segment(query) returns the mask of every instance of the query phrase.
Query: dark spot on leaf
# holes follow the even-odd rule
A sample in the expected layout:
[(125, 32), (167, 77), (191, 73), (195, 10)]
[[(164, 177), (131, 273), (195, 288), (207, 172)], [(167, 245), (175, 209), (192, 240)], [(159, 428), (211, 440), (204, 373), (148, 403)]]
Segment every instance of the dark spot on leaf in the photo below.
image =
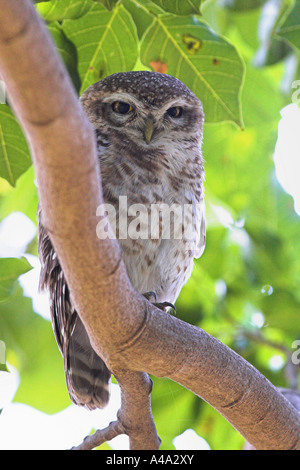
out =
[(203, 44), (203, 42), (197, 38), (189, 34), (184, 34), (182, 37), (182, 42), (186, 45), (187, 49), (190, 54), (195, 54), (202, 48)]
[(216, 58), (213, 59), (213, 64), (215, 65), (219, 65), (220, 63), (218, 59)]

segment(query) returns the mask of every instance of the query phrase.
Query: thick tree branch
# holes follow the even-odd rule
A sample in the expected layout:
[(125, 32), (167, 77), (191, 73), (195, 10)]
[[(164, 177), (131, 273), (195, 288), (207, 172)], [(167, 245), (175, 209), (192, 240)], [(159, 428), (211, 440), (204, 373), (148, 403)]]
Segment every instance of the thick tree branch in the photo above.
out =
[(99, 240), (96, 235), (96, 208), (102, 201), (101, 183), (92, 128), (83, 113), (64, 67), (58, 58), (51, 40), (29, 0), (0, 0), (0, 72), (5, 80), (11, 102), (29, 141), (32, 151), (45, 223), (67, 279), (72, 298), (88, 332), (94, 348), (104, 359), (119, 381), (122, 391), (122, 405), (118, 422), (130, 436), (131, 448), (157, 448), (159, 444), (151, 413), (149, 399), (150, 388), (147, 376), (140, 371), (171, 378), (201, 397), (217, 409), (256, 449), (300, 449), (300, 417), (291, 404), (255, 369), (235, 353), (202, 330), (158, 310), (134, 291), (128, 279), (118, 243), (112, 240)]

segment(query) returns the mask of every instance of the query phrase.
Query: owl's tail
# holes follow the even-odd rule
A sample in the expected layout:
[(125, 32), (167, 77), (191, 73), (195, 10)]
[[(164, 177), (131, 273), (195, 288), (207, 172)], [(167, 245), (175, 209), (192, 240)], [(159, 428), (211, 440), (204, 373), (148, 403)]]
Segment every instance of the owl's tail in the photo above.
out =
[(103, 408), (107, 403), (109, 399), (109, 385), (110, 373), (102, 359), (97, 355), (91, 346), (87, 333), (78, 315), (74, 312), (76, 318), (69, 340), (64, 343), (65, 349), (63, 352), (66, 380), (69, 394), (71, 399), (75, 404), (80, 405), (92, 410), (98, 408)]
[(111, 375), (104, 362), (93, 349), (84, 326), (72, 304), (68, 287), (57, 256), (49, 236), (42, 223), (42, 212), (39, 207), (39, 254), (41, 262), (40, 289), (47, 289), (50, 296), (50, 308), (52, 324), (57, 343), (64, 359), (64, 366), (67, 385), (70, 398), (74, 403), (91, 409), (102, 408), (107, 404), (109, 397), (108, 383)]

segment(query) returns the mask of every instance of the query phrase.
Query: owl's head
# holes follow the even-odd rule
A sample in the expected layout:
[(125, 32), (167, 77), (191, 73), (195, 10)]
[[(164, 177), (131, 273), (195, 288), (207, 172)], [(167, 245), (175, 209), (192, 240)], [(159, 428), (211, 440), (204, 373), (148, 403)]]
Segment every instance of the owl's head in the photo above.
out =
[(200, 100), (179, 80), (169, 75), (154, 72), (142, 71), (140, 72), (127, 72), (111, 75), (89, 87), (81, 96), (81, 100), (89, 119), (96, 129), (114, 131), (120, 136), (131, 140), (146, 147), (159, 146), (165, 141), (194, 138), (201, 140), (204, 116)]

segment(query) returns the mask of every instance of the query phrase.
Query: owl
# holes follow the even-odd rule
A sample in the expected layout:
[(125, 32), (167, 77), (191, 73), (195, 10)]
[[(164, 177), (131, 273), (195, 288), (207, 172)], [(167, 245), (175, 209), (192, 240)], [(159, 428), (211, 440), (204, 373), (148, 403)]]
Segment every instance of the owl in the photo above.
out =
[[(136, 214), (131, 211), (133, 207), (143, 208), (152, 216), (152, 209), (156, 208), (156, 230), (151, 231), (153, 224), (144, 219), (135, 224), (135, 232), (124, 237), (124, 228), (110, 220), (120, 244), (128, 276), (134, 288), (162, 309), (174, 304), (182, 287), (191, 275), (195, 258), (200, 258), (205, 246), (205, 224), (203, 187), (204, 171), (201, 149), (204, 117), (201, 102), (182, 82), (171, 76), (154, 72), (141, 71), (120, 73), (109, 76), (89, 87), (80, 98), (88, 118), (94, 127), (101, 172), (104, 202), (113, 206), (116, 219), (121, 216), (120, 197), (126, 197), (127, 207), (126, 219), (128, 228), (134, 222)], [(39, 253), (41, 264), (40, 287), (49, 291), (50, 309), (54, 333), (63, 358), (67, 386), (71, 400), (75, 403), (91, 409), (104, 407), (108, 403), (110, 373), (105, 364), (92, 348), (85, 328), (73, 304), (65, 277), (47, 231), (43, 225), (43, 209), (39, 206)], [(168, 225), (161, 215), (172, 207), (167, 219)], [(187, 215), (183, 215), (185, 207), (189, 209)]]

